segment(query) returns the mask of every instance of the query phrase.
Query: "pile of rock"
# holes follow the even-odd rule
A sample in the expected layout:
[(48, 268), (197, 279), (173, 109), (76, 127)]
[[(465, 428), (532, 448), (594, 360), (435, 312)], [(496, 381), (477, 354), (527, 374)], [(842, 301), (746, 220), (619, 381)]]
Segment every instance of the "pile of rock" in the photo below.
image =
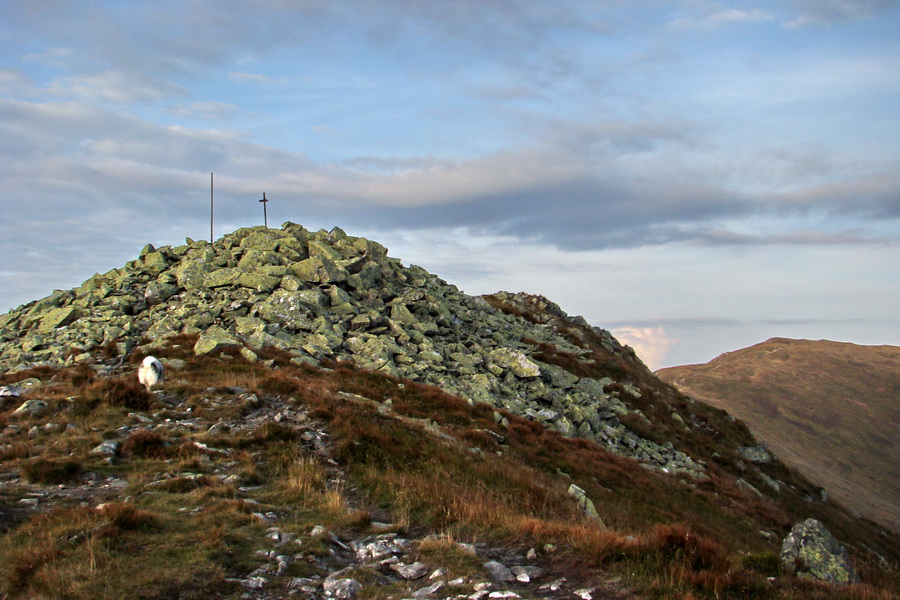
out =
[[(626, 402), (641, 392), (624, 384), (608, 392), (612, 379), (580, 378), (555, 365), (540, 362), (533, 356), (541, 343), (574, 357), (589, 354), (557, 331), (560, 321), (590, 329), (581, 317), (570, 318), (554, 303), (535, 296), (500, 294), (500, 299), (528, 306), (536, 318), (527, 319), (494, 309), (484, 298), (470, 296), (418, 266), (404, 266), (375, 241), (349, 236), (340, 230), (312, 232), (288, 222), (279, 230), (244, 228), (211, 243), (189, 240), (179, 247), (145, 247), (138, 258), (121, 268), (95, 275), (73, 290), (61, 291), (0, 316), (0, 369), (11, 369), (36, 364), (92, 363), (101, 354), (123, 356), (139, 347), (150, 349), (176, 333), (200, 334), (194, 350), (198, 355), (237, 349), (249, 360), (257, 360), (260, 348), (275, 347), (291, 353), (297, 363), (335, 359), (352, 361), (358, 366), (438, 386), (451, 393), (536, 420), (566, 435), (595, 440), (617, 454), (637, 459), (651, 468), (703, 477), (703, 467), (668, 444), (657, 444), (637, 435), (623, 425), (619, 418), (631, 412)], [(604, 330), (594, 329), (606, 351), (637, 363), (632, 351)]]

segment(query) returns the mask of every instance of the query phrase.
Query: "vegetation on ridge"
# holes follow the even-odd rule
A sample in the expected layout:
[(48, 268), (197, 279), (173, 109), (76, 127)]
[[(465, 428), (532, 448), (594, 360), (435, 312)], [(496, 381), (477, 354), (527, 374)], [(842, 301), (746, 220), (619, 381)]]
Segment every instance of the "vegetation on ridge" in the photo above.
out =
[[(280, 366), (270, 369), (234, 355), (196, 357), (190, 350), (193, 338), (172, 338), (161, 357), (185, 361), (184, 367), (171, 373), (162, 394), (146, 397), (144, 389), (130, 385), (140, 353), (122, 373), (95, 377), (79, 368), (6, 374), (0, 385), (38, 375), (52, 415), (39, 420), (15, 419), (9, 409), (0, 418), (17, 442), (4, 445), (0, 477), (26, 471), (37, 462), (78, 465), (43, 481), (4, 485), (0, 511), (14, 515), (0, 546), (4, 569), (0, 590), (10, 598), (33, 597), (218, 597), (239, 593), (234, 580), (261, 563), (256, 546), (269, 525), (252, 514), (278, 512), (280, 529), (298, 535), (302, 560), (293, 563), (288, 574), (302, 577), (316, 571), (325, 556), (323, 542), (307, 534), (317, 524), (350, 538), (383, 519), (405, 534), (435, 532), (451, 539), (538, 549), (547, 569), (581, 581), (621, 578), (635, 593), (659, 598), (889, 598), (898, 587), (883, 571), (867, 568), (865, 555), (857, 554), (866, 582), (840, 590), (781, 577), (773, 546), (757, 533), (761, 529), (781, 531), (792, 521), (783, 508), (737, 489), (724, 471), (699, 484), (648, 471), (585, 440), (566, 438), (532, 421), (505, 412), (506, 426), (487, 405), (472, 404), (431, 387), (336, 363), (322, 367), (292, 365), (275, 351), (268, 354)], [(245, 431), (207, 431), (207, 425), (244, 420), (265, 402), (301, 411), (331, 435), (328, 459), (307, 449), (296, 431), (271, 419)], [(125, 486), (99, 509), (84, 505), (75, 490), (92, 480), (123, 481)], [(607, 528), (587, 520), (565, 492), (575, 482), (592, 496)], [(66, 490), (48, 512), (26, 513), (16, 503), (36, 488), (49, 495)], [(90, 451), (106, 438), (113, 439), (124, 423), (129, 425), (119, 457), (110, 461)], [(28, 430), (43, 421), (71, 425), (64, 433), (28, 441)], [(184, 419), (207, 424), (194, 429), (168, 428), (164, 423)], [(331, 459), (347, 479), (330, 481)], [(375, 586), (364, 593), (367, 598), (382, 598), (384, 591)], [(436, 565), (445, 557), (432, 546), (430, 558)], [(246, 499), (237, 489), (252, 487)]]
[[(745, 424), (660, 382), (626, 346), (540, 296), (500, 293), (483, 298), (469, 297), (419, 267), (404, 267), (378, 244), (337, 231), (312, 233), (289, 223), (281, 230), (243, 229), (217, 242), (146, 250), (124, 269), (93, 277), (80, 288), (55, 294), (0, 317), (0, 365), (40, 362), (0, 374), (0, 386), (16, 384), (0, 398), (0, 556), (0, 593), (10, 597), (320, 597), (337, 577), (354, 580), (360, 600), (410, 598), (429, 571), (446, 587), (440, 596), (481, 599), (491, 590), (527, 597), (698, 598), (888, 598), (897, 590), (896, 567), (900, 544), (821, 495), (819, 488), (775, 459), (748, 459), (758, 446)], [(811, 517), (822, 521), (853, 553), (861, 583), (838, 589), (781, 574), (780, 541), (793, 524)], [(508, 560), (549, 573), (543, 581), (492, 582), (488, 560)], [(137, 384), (134, 370), (150, 354), (163, 360), (168, 377), (152, 394)], [(388, 562), (366, 562), (357, 557), (373, 539), (401, 545)]]

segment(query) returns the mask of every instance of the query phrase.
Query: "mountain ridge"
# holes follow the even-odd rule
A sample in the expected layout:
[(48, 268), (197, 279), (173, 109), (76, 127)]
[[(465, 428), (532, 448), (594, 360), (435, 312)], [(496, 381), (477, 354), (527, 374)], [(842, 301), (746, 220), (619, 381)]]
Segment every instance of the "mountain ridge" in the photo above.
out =
[[(165, 557), (162, 539), (182, 532), (185, 515), (201, 515), (209, 554), (185, 556), (202, 573), (218, 573), (217, 584), (246, 586), (248, 598), (267, 598), (266, 587), (304, 590), (315, 597), (349, 568), (369, 600), (389, 600), (380, 587), (401, 585), (396, 575), (346, 554), (348, 548), (377, 534), (376, 515), (397, 532), (416, 536), (415, 544), (434, 549), (426, 534), (526, 545), (569, 570), (568, 576), (610, 570), (653, 597), (719, 597), (800, 598), (811, 588), (787, 575), (803, 565), (778, 563), (779, 542), (794, 524), (814, 516), (850, 548), (866, 587), (850, 589), (861, 598), (888, 598), (900, 544), (880, 536), (876, 526), (820, 495), (816, 486), (762, 449), (744, 424), (717, 408), (692, 400), (660, 381), (626, 345), (539, 295), (503, 292), (475, 298), (415, 265), (405, 266), (380, 244), (335, 230), (312, 232), (288, 222), (281, 229), (245, 228), (212, 242), (187, 240), (183, 246), (145, 247), (136, 260), (0, 316), (0, 515), (13, 513), (10, 534), (0, 539), (0, 554), (15, 564), (0, 589), (39, 590), (46, 573), (60, 573), (70, 556), (85, 556), (85, 577), (95, 578), (94, 550), (107, 551), (108, 567), (130, 565), (118, 546), (84, 546), (99, 526)], [(71, 516), (92, 524), (74, 532), (51, 518), (73, 496), (93, 505), (88, 492), (122, 503), (120, 519), (105, 524), (79, 507)], [(167, 378), (152, 395), (136, 382), (136, 366), (149, 354), (164, 361)], [(287, 565), (265, 540), (302, 538), (303, 562), (287, 580)], [(470, 598), (482, 583), (477, 568), (460, 581)], [(72, 540), (62, 553), (33, 540)], [(484, 558), (502, 556), (482, 544), (475, 553)], [(526, 593), (552, 597), (554, 584)], [(510, 558), (522, 566), (527, 557), (508, 548)], [(556, 585), (585, 599), (591, 593)], [(252, 552), (266, 546), (263, 564)], [(417, 558), (403, 550), (404, 564)]]
[(900, 397), (900, 347), (889, 345), (864, 345), (826, 340), (803, 340), (775, 337), (750, 347), (726, 353), (705, 364), (661, 369), (655, 373), (688, 394), (726, 410), (745, 421), (757, 437), (807, 476), (824, 486), (843, 502), (900, 531), (900, 465), (890, 458), (897, 450), (892, 434), (900, 425), (900, 408), (895, 400)]

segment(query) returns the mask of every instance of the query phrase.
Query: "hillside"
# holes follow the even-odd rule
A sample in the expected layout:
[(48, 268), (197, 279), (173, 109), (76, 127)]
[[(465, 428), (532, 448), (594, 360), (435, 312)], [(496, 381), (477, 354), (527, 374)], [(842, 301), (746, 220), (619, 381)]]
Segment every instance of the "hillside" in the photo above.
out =
[(755, 435), (780, 457), (819, 484), (841, 502), (867, 516), (900, 531), (900, 446), (897, 435), (900, 430), (900, 348), (892, 346), (862, 346), (846, 343), (775, 338), (752, 347), (725, 354), (704, 365), (693, 365), (659, 370), (657, 374), (687, 394), (725, 410), (746, 422)]
[[(819, 493), (815, 485), (774, 458), (747, 460), (759, 446), (743, 423), (704, 403), (692, 401), (655, 377), (629, 347), (544, 298), (520, 293), (472, 297), (419, 267), (404, 265), (378, 243), (335, 230), (312, 232), (289, 222), (280, 229), (244, 228), (211, 243), (190, 240), (178, 247), (145, 247), (137, 260), (0, 316), (0, 559), (0, 598), (330, 598), (372, 600), (403, 598), (824, 598), (889, 598), (898, 590), (899, 542)], [(819, 519), (850, 552), (859, 581), (840, 588), (808, 579), (814, 568), (800, 559), (781, 566), (781, 543), (793, 525), (809, 518)], [(150, 354), (163, 361), (167, 378), (149, 393), (137, 383), (136, 368)]]

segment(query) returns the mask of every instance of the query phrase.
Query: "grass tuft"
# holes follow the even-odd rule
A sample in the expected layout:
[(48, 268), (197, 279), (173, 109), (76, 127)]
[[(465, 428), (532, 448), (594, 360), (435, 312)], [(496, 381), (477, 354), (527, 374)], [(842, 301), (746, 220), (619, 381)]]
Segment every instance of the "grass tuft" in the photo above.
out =
[(782, 575), (782, 567), (780, 558), (775, 552), (767, 551), (768, 552), (754, 553), (743, 556), (741, 562), (744, 569), (750, 571), (760, 574), (767, 577), (777, 577)]
[(143, 458), (155, 458), (159, 459), (166, 458), (169, 454), (169, 445), (163, 437), (157, 432), (142, 429), (131, 433), (122, 444), (122, 453), (127, 456), (131, 456)]
[(288, 471), (286, 484), (287, 490), (291, 493), (307, 497), (322, 493), (325, 488), (326, 478), (324, 471), (318, 461), (311, 457), (302, 457), (297, 460), (289, 467)]
[(101, 403), (111, 406), (123, 407), (132, 410), (145, 411), (149, 409), (154, 398), (134, 377), (123, 377), (112, 379), (102, 379), (93, 383), (86, 388), (83, 399), (89, 403)]
[(288, 395), (294, 393), (297, 389), (297, 380), (288, 374), (279, 371), (275, 371), (270, 375), (258, 382), (257, 387), (260, 392), (277, 395)]
[(114, 527), (119, 530), (133, 531), (136, 530), (151, 530), (159, 528), (160, 524), (159, 518), (151, 512), (139, 510), (133, 504), (125, 502), (113, 502), (99, 505), (96, 510)]
[(21, 464), (21, 477), (23, 482), (31, 484), (62, 484), (70, 482), (78, 477), (83, 471), (80, 461), (73, 459), (60, 459), (37, 458)]
[(26, 548), (18, 552), (5, 556), (5, 588), (11, 592), (25, 587), (36, 572), (43, 566), (56, 560), (61, 554), (60, 550), (51, 546), (42, 545), (40, 546)]
[(645, 538), (644, 544), (647, 549), (658, 554), (663, 562), (671, 563), (678, 562), (691, 571), (711, 571), (725, 572), (729, 570), (730, 564), (725, 547), (712, 539), (695, 533), (683, 524), (676, 523), (659, 525)]

